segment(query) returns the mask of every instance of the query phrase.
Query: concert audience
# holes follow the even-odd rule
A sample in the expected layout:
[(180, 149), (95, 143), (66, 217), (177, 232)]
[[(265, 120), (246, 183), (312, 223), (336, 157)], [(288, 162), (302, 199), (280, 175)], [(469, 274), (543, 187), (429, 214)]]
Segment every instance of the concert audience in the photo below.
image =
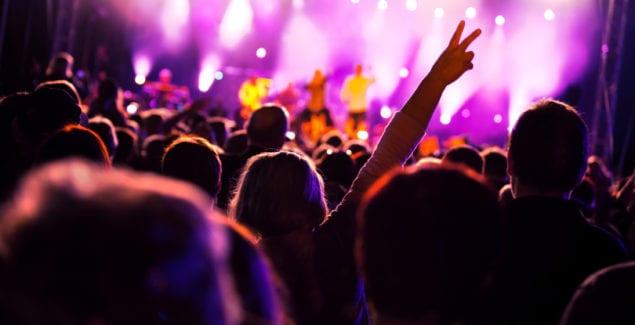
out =
[[(481, 32), (477, 30), (462, 40), (463, 21), (430, 71), (401, 110), (391, 119), (373, 150), (366, 140), (350, 140), (336, 127), (325, 106), (325, 77), (317, 70), (308, 109), (291, 124), (297, 139), (289, 134), (289, 115), (282, 106), (251, 107), (245, 129), (234, 128), (235, 122), (220, 115), (211, 98), (199, 98), (181, 110), (142, 107), (130, 117), (124, 109), (120, 88), (112, 80), (101, 81), (94, 94), (77, 92), (73, 83), (72, 56), (62, 53), (53, 58), (48, 79), (29, 93), (16, 93), (0, 100), (0, 201), (5, 202), (0, 217), (0, 323), (15, 324), (434, 324), (566, 324), (633, 323), (633, 264), (614, 264), (626, 261), (629, 243), (635, 242), (633, 177), (619, 187), (600, 159), (587, 156), (588, 129), (576, 111), (567, 104), (549, 99), (536, 102), (519, 118), (510, 136), (508, 149), (486, 148), (480, 153), (470, 145), (450, 149), (442, 159), (426, 157), (406, 169), (446, 87), (472, 68), (473, 53), (467, 49)], [(79, 104), (90, 103), (89, 122)], [(83, 158), (93, 163), (74, 161), (66, 158)]]

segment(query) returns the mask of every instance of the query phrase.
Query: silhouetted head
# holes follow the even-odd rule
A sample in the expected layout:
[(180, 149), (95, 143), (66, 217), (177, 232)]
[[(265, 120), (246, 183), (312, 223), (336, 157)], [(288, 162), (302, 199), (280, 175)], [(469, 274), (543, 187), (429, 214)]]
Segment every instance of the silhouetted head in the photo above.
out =
[(115, 156), (112, 164), (121, 165), (128, 165), (132, 160), (138, 152), (137, 148), (138, 138), (136, 134), (128, 128), (124, 127), (116, 127), (116, 134), (118, 141), (118, 145), (116, 149)]
[(96, 133), (89, 129), (78, 125), (68, 125), (54, 134), (42, 145), (36, 158), (36, 164), (42, 164), (74, 157), (86, 159), (106, 166), (110, 166), (111, 162), (107, 149), (100, 137)]
[(379, 180), (367, 193), (363, 200), (358, 220), (362, 227), (361, 246), (359, 251), (368, 286), (369, 294), (381, 319), (390, 319), (408, 322), (418, 322), (436, 320), (441, 324), (470, 323), (483, 312), (481, 302), (486, 300), (489, 287), (488, 281), (494, 272), (502, 244), (501, 219), (496, 196), (475, 173), (469, 175), (462, 171), (446, 165), (426, 168), (412, 168), (405, 170), (396, 170)]
[(327, 212), (323, 182), (310, 159), (295, 153), (287, 152), (270, 152), (257, 155), (249, 159), (238, 182), (235, 195), (230, 205), (230, 209), (233, 217), (264, 237), (284, 235), (299, 230), (309, 230), (313, 229), (323, 222)]
[(238, 130), (231, 133), (225, 144), (224, 149), (227, 154), (235, 154), (237, 155), (243, 153), (247, 148), (248, 144), (248, 140), (247, 135), (245, 130)]
[(257, 146), (266, 149), (272, 149), (279, 150), (284, 145), (286, 138), (286, 133), (288, 129), (288, 113), (282, 107), (274, 105), (267, 105), (253, 112), (248, 122), (246, 129), (250, 145)]
[(99, 83), (97, 91), (97, 98), (101, 99), (102, 100), (108, 100), (106, 99), (114, 100), (117, 98), (119, 89), (117, 85), (111, 80), (104, 80)]
[(356, 167), (352, 159), (347, 153), (340, 151), (331, 151), (331, 153), (325, 155), (318, 164), (318, 169), (323, 176), (326, 182), (334, 182), (348, 189), (356, 175)]
[(580, 181), (586, 169), (588, 150), (588, 131), (586, 125), (575, 109), (564, 103), (549, 99), (537, 102), (521, 115), (510, 136), (508, 154), (508, 171), (512, 179), (512, 185), (515, 192), (517, 189), (517, 184), (539, 192), (546, 191), (570, 192)]
[(162, 83), (167, 84), (171, 83), (172, 77), (172, 71), (166, 68), (162, 69), (161, 69), (159, 73), (159, 81)]
[(358, 64), (355, 67), (355, 75), (357, 76), (361, 76), (363, 71), (363, 69), (362, 65)]
[(487, 180), (498, 189), (509, 182), (509, 178), (507, 174), (507, 157), (506, 153), (502, 150), (496, 147), (492, 147), (484, 150), (480, 153), (483, 158), (483, 173)]
[(59, 52), (50, 62), (46, 72), (46, 76), (51, 80), (58, 79), (68, 79), (72, 78), (73, 74), (72, 69), (73, 69), (74, 59), (72, 55), (66, 52)]
[(477, 150), (470, 146), (464, 145), (462, 146), (454, 147), (446, 152), (442, 159), (442, 162), (450, 162), (456, 164), (462, 164), (467, 167), (480, 174), (482, 173), (483, 167), (483, 159)]
[(117, 136), (115, 132), (115, 128), (111, 121), (107, 118), (100, 116), (95, 116), (89, 120), (88, 127), (90, 129), (98, 135), (105, 145), (111, 160), (114, 158), (116, 150), (118, 146), (119, 142)]
[(76, 105), (81, 105), (81, 99), (79, 94), (76, 88), (73, 84), (68, 81), (64, 80), (51, 80), (53, 81), (48, 81), (38, 84), (35, 89), (36, 91), (42, 88), (49, 88), (58, 89), (63, 91), (71, 97), (74, 101)]
[(9, 299), (11, 316), (20, 324), (236, 324), (240, 315), (240, 304), (232, 287), (229, 260), (230, 239), (228, 235), (206, 218), (208, 200), (205, 195), (188, 184), (154, 176), (113, 169), (107, 170), (79, 161), (63, 161), (38, 170), (27, 177), (6, 211), (0, 224), (0, 247), (7, 264), (5, 276), (9, 285), (2, 294), (17, 299)]
[(165, 175), (186, 181), (199, 187), (207, 193), (213, 198), (216, 197), (220, 189), (221, 161), (217, 152), (213, 145), (203, 138), (197, 137), (181, 137), (169, 145), (166, 149), (162, 159), (162, 171)]

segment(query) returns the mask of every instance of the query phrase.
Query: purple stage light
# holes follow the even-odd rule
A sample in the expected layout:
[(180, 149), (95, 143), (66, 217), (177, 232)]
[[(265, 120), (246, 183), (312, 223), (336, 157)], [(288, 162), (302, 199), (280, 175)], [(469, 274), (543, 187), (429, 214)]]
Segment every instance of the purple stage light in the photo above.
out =
[(223, 45), (231, 49), (236, 47), (242, 40), (252, 29), (252, 22), (254, 13), (248, 0), (231, 0), (231, 1), (222, 19), (220, 26), (220, 40)]
[(477, 14), (477, 10), (473, 7), (468, 7), (465, 12), (465, 16), (469, 19), (473, 19), (475, 18)]
[(553, 21), (555, 18), (555, 14), (553, 10), (551, 9), (546, 9), (543, 15), (545, 20), (549, 21)]
[(434, 11), (434, 16), (437, 18), (441, 18), (445, 15), (443, 14), (445, 13), (443, 8), (435, 8)]
[(503, 26), (504, 25), (506, 21), (504, 17), (505, 16), (499, 15), (495, 17), (495, 21), (496, 25), (501, 26)]
[(415, 11), (417, 8), (417, 0), (406, 0), (406, 9), (409, 11)]
[(440, 120), (441, 124), (446, 125), (450, 124), (452, 119), (452, 116), (446, 113), (442, 113), (440, 117)]
[(403, 79), (408, 77), (409, 75), (409, 71), (408, 69), (404, 67), (399, 70), (399, 76)]
[(265, 48), (261, 47), (256, 50), (256, 56), (260, 59), (261, 59), (265, 58), (267, 54), (267, 50)]
[(388, 6), (388, 4), (387, 0), (379, 0), (377, 4), (377, 8), (382, 11), (386, 10)]
[(502, 122), (503, 118), (501, 114), (496, 114), (495, 116), (494, 114), (493, 120), (496, 124), (500, 124)]

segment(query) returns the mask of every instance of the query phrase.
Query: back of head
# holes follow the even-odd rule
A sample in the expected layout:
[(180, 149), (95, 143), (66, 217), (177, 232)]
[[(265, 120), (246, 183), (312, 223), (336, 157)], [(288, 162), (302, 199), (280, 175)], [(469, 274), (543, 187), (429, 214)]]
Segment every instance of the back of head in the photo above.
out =
[(39, 84), (35, 89), (36, 90), (46, 87), (46, 88), (50, 88), (62, 90), (66, 93), (74, 100), (75, 104), (80, 105), (81, 103), (81, 99), (76, 87), (68, 81), (64, 80), (54, 80), (50, 81), (47, 81)]
[(74, 61), (74, 59), (72, 55), (66, 52), (58, 52), (54, 58), (52, 58), (47, 68), (46, 75), (49, 80), (64, 79), (70, 79), (72, 76), (72, 72)]
[(246, 128), (247, 136), (251, 145), (253, 145), (267, 149), (274, 149), (279, 150), (284, 145), (286, 138), (286, 133), (288, 129), (288, 113), (282, 107), (273, 105), (267, 105), (253, 112), (249, 120)]
[(89, 120), (88, 128), (97, 134), (104, 143), (111, 159), (114, 157), (118, 144), (118, 140), (117, 136), (115, 132), (115, 128), (111, 121), (104, 117), (100, 116), (96, 116)]
[(468, 323), (475, 318), (486, 296), (488, 277), (492, 275), (501, 245), (501, 219), (495, 193), (486, 186), (483, 181), (460, 170), (444, 166), (414, 169), (404, 171), (395, 171), (377, 182), (369, 191), (363, 201), (358, 223), (363, 226), (360, 256), (367, 280), (369, 292), (380, 316), (390, 317), (405, 321), (419, 321), (436, 318), (448, 323)]
[(69, 124), (78, 124), (80, 120), (81, 109), (69, 95), (62, 90), (47, 87), (43, 87), (34, 91), (29, 96), (27, 105), (17, 112), (17, 123), (20, 131), (25, 137), (36, 140), (47, 136)]
[(112, 100), (116, 99), (116, 98), (118, 94), (118, 86), (111, 80), (104, 80), (99, 83), (97, 91), (97, 98), (101, 100), (105, 100), (109, 99)]
[(455, 147), (446, 152), (446, 153), (442, 159), (442, 162), (450, 162), (456, 164), (461, 164), (471, 169), (480, 174), (483, 172), (483, 159), (479, 153), (475, 148), (465, 145)]
[(509, 182), (507, 172), (507, 157), (505, 152), (498, 148), (493, 147), (485, 149), (480, 153), (483, 158), (483, 173), (487, 180), (498, 189)]
[(119, 165), (127, 165), (130, 163), (137, 153), (137, 145), (138, 137), (133, 131), (128, 128), (124, 127), (116, 127), (115, 130), (118, 141), (118, 146), (117, 146), (113, 163)]
[(73, 157), (83, 158), (106, 166), (110, 166), (110, 159), (106, 148), (103, 142), (96, 133), (84, 127), (75, 125), (68, 125), (51, 136), (42, 146), (36, 159), (37, 164), (42, 164)]
[(343, 186), (348, 189), (356, 175), (356, 167), (354, 162), (348, 154), (340, 151), (336, 152), (332, 152), (326, 155), (318, 164), (318, 168), (324, 177), (326, 182), (333, 182)]
[(299, 230), (311, 230), (323, 222), (327, 211), (324, 195), (324, 185), (312, 162), (307, 158), (291, 152), (272, 152), (259, 154), (249, 159), (238, 182), (235, 195), (231, 203), (232, 214), (236, 219), (264, 237), (283, 235)]
[(162, 170), (163, 174), (183, 180), (198, 186), (212, 197), (216, 197), (220, 189), (221, 162), (218, 154), (214, 147), (207, 140), (197, 137), (181, 137), (168, 146), (162, 158)]
[(228, 307), (237, 306), (223, 273), (228, 268), (222, 238), (212, 235), (213, 227), (205, 217), (207, 201), (203, 194), (185, 183), (119, 170), (106, 170), (78, 161), (67, 161), (46, 166), (26, 178), (0, 223), (0, 245), (3, 256), (8, 260), (7, 277), (10, 290), (2, 293), (21, 298), (8, 301), (16, 323), (80, 324), (99, 323), (126, 324), (232, 324)]
[(536, 103), (521, 115), (510, 136), (508, 154), (511, 176), (520, 184), (539, 190), (556, 190), (567, 192), (573, 189), (579, 182), (586, 168), (586, 163), (588, 152), (588, 131), (585, 123), (576, 111), (570, 106), (564, 103), (548, 99)]

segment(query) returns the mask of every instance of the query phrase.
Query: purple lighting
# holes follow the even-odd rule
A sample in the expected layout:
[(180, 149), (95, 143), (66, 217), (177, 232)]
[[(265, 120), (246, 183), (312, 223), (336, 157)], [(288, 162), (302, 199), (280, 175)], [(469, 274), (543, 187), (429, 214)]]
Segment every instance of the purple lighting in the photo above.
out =
[(267, 50), (265, 48), (261, 47), (256, 50), (256, 56), (260, 59), (261, 59), (265, 58), (267, 54)]

